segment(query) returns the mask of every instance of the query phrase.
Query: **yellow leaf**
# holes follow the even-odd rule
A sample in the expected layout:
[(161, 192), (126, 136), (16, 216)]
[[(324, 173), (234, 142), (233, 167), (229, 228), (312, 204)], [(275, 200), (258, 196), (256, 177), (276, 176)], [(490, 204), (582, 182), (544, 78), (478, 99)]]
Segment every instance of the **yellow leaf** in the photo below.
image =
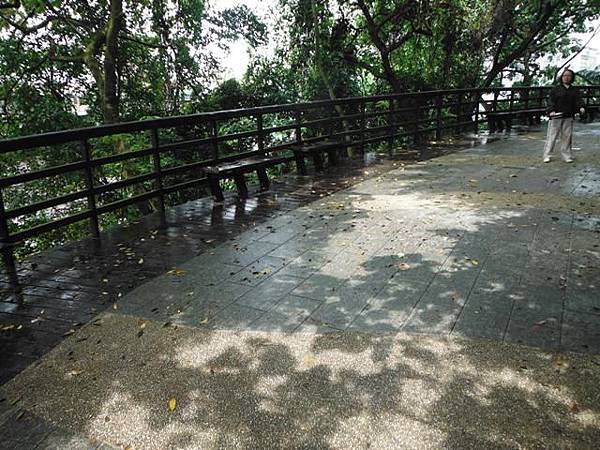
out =
[(203, 320), (198, 323), (200, 324), (207, 324), (209, 320), (207, 319), (209, 318), (207, 318), (203, 319)]
[(471, 261), (472, 265), (477, 266), (479, 263), (479, 261), (475, 259), (472, 259)]
[(398, 266), (400, 270), (404, 271), (409, 269), (410, 267), (410, 265), (406, 263), (400, 263), (402, 264), (398, 264), (400, 265)]
[(175, 410), (177, 405), (177, 402), (175, 398), (171, 398), (168, 402), (168, 408), (170, 412), (176, 411)]
[(186, 272), (185, 270), (181, 269), (176, 269), (176, 268), (167, 272), (167, 274), (174, 276), (179, 276), (177, 277), (183, 276)]

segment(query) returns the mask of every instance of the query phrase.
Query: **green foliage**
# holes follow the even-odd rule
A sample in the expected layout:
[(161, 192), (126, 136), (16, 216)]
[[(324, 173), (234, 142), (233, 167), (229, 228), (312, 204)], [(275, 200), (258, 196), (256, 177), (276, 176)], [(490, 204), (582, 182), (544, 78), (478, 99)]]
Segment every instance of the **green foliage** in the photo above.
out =
[[(217, 1), (201, 0), (23, 0), (20, 7), (0, 10), (0, 137), (13, 137), (112, 122), (321, 99), (409, 91), (498, 85), (508, 78), (515, 84), (528, 85), (551, 81), (558, 67), (541, 64), (547, 55), (559, 55), (565, 60), (579, 50), (582, 43), (570, 40), (571, 33), (585, 31), (588, 22), (600, 16), (595, 0), (278, 0), (271, 30), (245, 5), (217, 11)], [(83, 151), (76, 144), (0, 154), (0, 177), (52, 167), (81, 160)], [(25, 183), (2, 191), (8, 210), (81, 190), (85, 187), (84, 173), (75, 172), (38, 182)], [(149, 155), (100, 166), (93, 171), (95, 185), (102, 185), (152, 172), (155, 163)], [(145, 133), (130, 133), (90, 141), (94, 159), (147, 149), (151, 142)], [(253, 56), (243, 80), (221, 80), (220, 56), (236, 39), (243, 39), (251, 46)], [(87, 209), (87, 198), (10, 222), (11, 231), (41, 224)], [(79, 223), (26, 242), (25, 253), (86, 235), (87, 224)], [(162, 155), (162, 167), (172, 167), (211, 158), (214, 150), (210, 144)], [(104, 228), (135, 220), (156, 208), (152, 200), (100, 217)], [(161, 143), (210, 137), (210, 126), (200, 125), (161, 131)], [(153, 182), (144, 182), (100, 195), (97, 203), (104, 205), (155, 189)], [(221, 156), (256, 150), (256, 139), (240, 139), (219, 144)], [(247, 118), (219, 124), (219, 135), (255, 130), (256, 120)], [(285, 113), (264, 115), (265, 128), (290, 124), (294, 118)], [(292, 139), (293, 131), (270, 135), (266, 146)], [(579, 73), (582, 81), (600, 84), (598, 69)], [(170, 196), (173, 203), (204, 193), (193, 189), (185, 193)], [(269, 170), (273, 177), (292, 169), (285, 165)], [(168, 185), (188, 180), (184, 175), (165, 179)], [(372, 121), (373, 126), (386, 124), (384, 118)], [(269, 54), (264, 53), (267, 42), (275, 49)], [(385, 143), (373, 146), (376, 152), (386, 148)], [(385, 102), (371, 106), (376, 109), (390, 106)], [(87, 105), (87, 111), (77, 110), (78, 104)], [(234, 189), (233, 183), (223, 182), (226, 189)]]

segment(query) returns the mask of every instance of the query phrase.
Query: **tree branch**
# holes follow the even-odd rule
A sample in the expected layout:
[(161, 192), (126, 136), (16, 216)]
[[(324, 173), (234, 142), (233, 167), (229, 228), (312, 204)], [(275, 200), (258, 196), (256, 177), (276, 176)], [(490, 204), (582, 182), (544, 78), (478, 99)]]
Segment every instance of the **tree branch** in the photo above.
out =
[(595, 30), (586, 43), (570, 58), (555, 72), (555, 80), (558, 75), (558, 73), (578, 55), (583, 51), (592, 40), (595, 36), (600, 30), (600, 24)]
[(125, 40), (139, 44), (150, 48), (161, 49), (168, 49), (169, 47), (164, 45), (158, 44), (154, 44), (146, 42), (132, 36), (128, 35), (122, 35), (121, 38)]
[(6, 21), (10, 25), (18, 30), (24, 34), (30, 34), (43, 28), (53, 21), (60, 19), (55, 16), (50, 16), (40, 23), (32, 27), (27, 27), (22, 23), (20, 24), (8, 18), (1, 14), (0, 13), (0, 18)]

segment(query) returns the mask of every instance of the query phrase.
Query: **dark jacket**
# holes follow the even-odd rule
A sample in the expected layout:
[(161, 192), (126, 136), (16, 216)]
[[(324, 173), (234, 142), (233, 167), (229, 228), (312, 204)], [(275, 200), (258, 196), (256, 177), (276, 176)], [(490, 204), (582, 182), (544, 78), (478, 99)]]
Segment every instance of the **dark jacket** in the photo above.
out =
[(578, 113), (580, 108), (585, 107), (578, 88), (571, 86), (567, 89), (562, 83), (555, 86), (551, 91), (549, 96), (548, 107), (546, 112), (549, 113), (553, 111), (559, 113), (563, 113), (563, 117), (573, 117), (575, 113)]

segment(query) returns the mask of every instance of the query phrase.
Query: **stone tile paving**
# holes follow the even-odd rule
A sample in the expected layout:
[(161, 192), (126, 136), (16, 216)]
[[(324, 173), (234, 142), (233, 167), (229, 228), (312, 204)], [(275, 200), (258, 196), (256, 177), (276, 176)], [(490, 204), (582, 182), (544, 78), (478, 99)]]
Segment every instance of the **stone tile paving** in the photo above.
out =
[[(71, 332), (75, 316), (81, 324), (112, 304), (113, 312), (208, 329), (314, 332), (349, 330), (365, 332), (401, 331), (501, 340), (546, 348), (600, 353), (600, 305), (594, 294), (599, 282), (600, 207), (595, 196), (598, 184), (600, 126), (594, 123), (575, 135), (582, 146), (573, 165), (540, 163), (543, 133), (529, 132), (422, 163), (382, 171), (301, 207), (302, 200), (269, 219), (267, 207), (258, 224), (240, 227), (239, 222), (213, 239), (192, 227), (147, 235), (146, 239), (154, 241), (149, 249), (178, 242), (165, 256), (152, 259), (151, 269), (132, 270), (130, 281), (121, 278), (120, 284), (105, 283), (108, 272), (128, 270), (114, 262), (115, 254), (104, 248), (103, 270), (77, 283), (79, 267), (73, 266), (41, 283), (31, 283), (25, 291), (29, 299), (39, 298), (42, 306), (49, 296), (73, 305), (84, 303), (90, 308), (85, 315), (74, 305), (72, 315), (60, 316), (69, 308), (59, 308), (51, 320), (35, 320), (33, 307), (27, 314), (15, 314), (7, 302), (4, 307), (13, 322), (29, 325), (24, 333), (48, 333), (46, 339), (31, 337), (28, 348), (47, 341), (37, 352), (26, 351), (21, 366), (31, 363)], [(25, 270), (52, 273), (57, 265), (71, 265), (69, 250), (59, 249), (49, 258)], [(42, 423), (32, 423), (25, 437), (39, 444), (60, 432)], [(141, 250), (123, 244), (115, 246), (131, 269), (138, 267)], [(81, 252), (86, 274), (91, 275), (95, 253), (87, 253), (84, 244), (74, 244)], [(41, 322), (40, 328), (30, 329), (31, 322)], [(5, 442), (16, 440), (6, 435)]]
[[(579, 138), (582, 146), (575, 165), (541, 163), (539, 156), (543, 143), (542, 133), (532, 132), (431, 160), (385, 172), (243, 232), (232, 241), (181, 265), (181, 277), (169, 273), (138, 289), (118, 302), (120, 311), (157, 319), (157, 304), (165, 297), (179, 299), (176, 305), (165, 299), (162, 308), (178, 308), (158, 317), (179, 323), (214, 329), (302, 331), (321, 329), (370, 331), (404, 331), (502, 340), (541, 347), (600, 353), (600, 301), (596, 289), (600, 280), (598, 203), (579, 201), (580, 192), (593, 192), (599, 179), (594, 168), (600, 161), (597, 154), (600, 126), (589, 125)], [(202, 286), (211, 286), (210, 295), (199, 298), (192, 292)]]
[[(228, 196), (224, 204), (216, 205), (208, 198), (193, 201), (168, 210), (168, 228), (159, 230), (157, 217), (150, 215), (138, 224), (104, 233), (101, 240), (84, 239), (29, 258), (21, 264), (19, 271), (23, 290), (23, 303), (17, 303), (8, 286), (5, 274), (0, 273), (0, 385), (46, 353), (76, 330), (130, 291), (192, 258), (210, 252), (229, 252), (231, 248), (218, 246), (253, 226), (253, 231), (248, 240), (237, 239), (237, 245), (253, 244), (254, 251), (259, 248), (286, 250), (277, 243), (294, 229), (288, 223), (285, 232), (276, 233), (272, 227), (259, 226), (268, 219), (278, 228), (282, 223), (277, 216), (365, 178), (393, 168), (397, 162), (384, 160), (370, 166), (366, 174), (363, 161), (347, 160), (343, 166), (306, 177), (287, 176), (274, 182), (272, 191), (239, 202), (235, 195)], [(214, 277), (216, 282), (222, 276), (216, 266), (211, 266), (210, 257), (202, 270), (194, 270), (195, 278)], [(150, 308), (157, 319), (170, 317), (170, 308), (176, 311), (181, 299), (174, 299), (172, 306), (160, 304), (158, 309)], [(251, 251), (243, 254), (238, 253), (229, 263), (239, 270), (256, 257)], [(423, 151), (424, 157), (456, 149), (455, 145)], [(295, 250), (297, 256), (314, 243), (307, 243), (302, 252)], [(151, 301), (160, 303), (162, 299), (156, 298)], [(279, 257), (278, 251), (271, 256)]]

